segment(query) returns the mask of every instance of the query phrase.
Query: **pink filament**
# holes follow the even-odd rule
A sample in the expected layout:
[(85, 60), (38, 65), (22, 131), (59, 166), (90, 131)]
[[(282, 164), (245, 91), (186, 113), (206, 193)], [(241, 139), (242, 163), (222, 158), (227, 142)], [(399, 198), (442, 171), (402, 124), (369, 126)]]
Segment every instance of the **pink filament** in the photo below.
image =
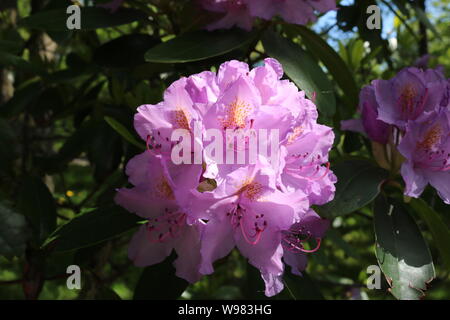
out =
[(300, 244), (300, 246), (297, 245), (292, 242), (288, 242), (290, 241), (286, 239), (285, 240), (287, 243), (288, 244), (284, 243), (283, 246), (290, 251), (295, 252), (312, 253), (318, 251), (321, 245), (321, 238), (316, 238), (316, 241), (317, 243), (315, 248), (308, 250), (309, 249), (304, 249), (301, 243), (302, 242), (309, 240), (309, 238), (304, 240), (299, 240)]
[[(166, 212), (163, 216), (157, 219), (154, 219), (157, 223), (158, 219), (162, 220), (161, 225), (157, 227), (151, 225), (147, 225), (147, 238), (149, 242), (156, 243), (161, 243), (165, 241), (170, 237), (175, 238), (180, 234), (183, 224), (184, 224), (185, 214), (180, 213), (176, 213)], [(164, 232), (159, 234), (159, 236), (155, 239), (152, 238), (151, 235), (158, 232), (163, 231), (167, 225), (169, 225), (168, 230)]]
[(262, 232), (266, 229), (256, 229), (256, 233), (254, 237), (256, 239), (252, 241), (248, 238), (250, 238), (247, 234), (243, 226), (243, 223), (240, 223), (240, 225), (241, 231), (243, 235), (246, 242), (252, 245), (255, 245), (260, 241)]
[[(313, 177), (319, 172), (319, 168), (322, 167), (318, 165), (315, 171), (312, 175), (308, 176), (304, 176), (300, 174), (295, 174), (291, 173), (293, 176), (302, 179), (306, 179), (310, 181), (315, 181), (323, 179), (329, 172), (330, 170), (330, 162), (327, 162), (326, 165), (326, 169), (324, 173), (319, 177)], [(308, 166), (303, 166), (297, 169), (293, 168), (289, 168), (286, 170), (291, 171), (295, 171), (299, 172), (303, 170), (305, 168), (311, 167), (313, 165), (306, 165)]]

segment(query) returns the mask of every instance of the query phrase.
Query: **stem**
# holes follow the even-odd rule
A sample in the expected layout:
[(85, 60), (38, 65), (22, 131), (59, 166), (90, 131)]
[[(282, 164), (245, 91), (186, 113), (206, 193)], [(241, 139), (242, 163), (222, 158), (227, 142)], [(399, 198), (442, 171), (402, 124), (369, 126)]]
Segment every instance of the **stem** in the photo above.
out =
[[(420, 20), (419, 25), (419, 32), (420, 36), (419, 47), (419, 55), (422, 56), (428, 54), (428, 43), (427, 30), (425, 24), (423, 24)], [(425, 0), (417, 0), (418, 7), (423, 10), (424, 14), (426, 14), (426, 7)]]

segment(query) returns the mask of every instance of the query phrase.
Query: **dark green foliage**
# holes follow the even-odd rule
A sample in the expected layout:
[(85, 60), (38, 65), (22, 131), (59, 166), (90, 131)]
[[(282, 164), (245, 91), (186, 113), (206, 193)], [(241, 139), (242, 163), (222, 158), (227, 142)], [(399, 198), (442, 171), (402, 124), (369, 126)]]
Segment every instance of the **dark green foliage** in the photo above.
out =
[[(307, 300), (336, 299), (450, 299), (450, 226), (449, 206), (443, 203), (433, 188), (427, 188), (421, 199), (403, 198), (403, 181), (396, 170), (387, 171), (377, 164), (377, 149), (361, 134), (341, 131), (340, 121), (357, 117), (359, 90), (374, 79), (389, 78), (402, 68), (413, 64), (423, 53), (425, 40), (431, 59), (430, 66), (442, 65), (450, 70), (448, 14), (449, 1), (427, 1), (426, 12), (412, 0), (381, 1), (369, 0), (340, 2), (338, 12), (314, 25), (300, 26), (290, 25), (277, 18), (269, 22), (256, 19), (252, 32), (235, 29), (206, 32), (203, 27), (215, 17), (201, 9), (190, 0), (129, 0), (115, 13), (92, 5), (109, 1), (84, 1), (91, 5), (82, 9), (82, 30), (66, 30), (66, 1), (0, 1), (0, 299), (284, 299)], [(133, 129), (133, 116), (138, 105), (159, 103), (168, 85), (181, 77), (207, 70), (216, 71), (221, 63), (235, 58), (256, 67), (268, 56), (279, 59), (285, 71), (284, 78), (292, 80), (319, 108), (319, 122), (333, 127), (336, 138), (329, 160), (338, 179), (334, 201), (313, 208), (331, 224), (318, 252), (308, 255), (308, 266), (302, 277), (291, 274), (287, 266), (283, 280), (285, 288), (277, 297), (266, 298), (261, 273), (236, 251), (215, 263), (215, 272), (192, 285), (177, 277), (173, 265), (175, 251), (162, 263), (144, 268), (134, 267), (126, 252), (132, 235), (144, 220), (113, 203), (117, 188), (129, 186), (124, 170), (126, 162), (147, 147)], [(376, 3), (382, 8), (384, 25), (393, 25), (394, 30), (368, 30), (366, 7)], [(379, 290), (366, 289), (367, 266), (379, 264), (385, 277)], [(73, 264), (79, 265), (82, 273), (82, 290), (68, 290), (66, 286), (66, 268)], [(215, 188), (213, 180), (205, 180), (199, 190)], [(395, 38), (396, 47), (386, 39)]]

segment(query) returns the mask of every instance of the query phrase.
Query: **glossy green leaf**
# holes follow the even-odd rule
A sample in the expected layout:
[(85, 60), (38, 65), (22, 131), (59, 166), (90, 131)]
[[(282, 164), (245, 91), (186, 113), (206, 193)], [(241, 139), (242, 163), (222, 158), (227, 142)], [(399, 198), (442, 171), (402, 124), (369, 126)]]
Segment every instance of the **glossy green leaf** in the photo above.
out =
[(116, 205), (110, 205), (110, 206), (99, 208), (81, 215), (75, 218), (55, 231), (44, 243), (43, 247), (51, 247), (54, 251), (59, 252), (69, 251), (94, 245), (118, 236), (137, 227), (143, 219), (135, 215)]
[(0, 51), (0, 66), (10, 66), (18, 69), (24, 71), (37, 74), (42, 73), (42, 70), (24, 59), (21, 57), (8, 52), (4, 52)]
[(396, 202), (387, 200), (383, 195), (376, 199), (374, 209), (374, 223), (376, 239), (376, 254), (378, 262), (390, 286), (390, 291), (397, 299), (406, 300), (414, 300), (423, 298), (428, 285), (435, 277), (435, 273), (432, 258), (428, 247), (418, 227), (415, 222), (409, 214), (403, 204)]
[(90, 139), (95, 133), (98, 123), (94, 120), (84, 122), (66, 141), (59, 151), (55, 158), (55, 165), (58, 165), (60, 167), (64, 165), (76, 157), (82, 152), (87, 150), (90, 140)]
[(12, 117), (27, 109), (31, 105), (35, 102), (43, 90), (43, 84), (39, 81), (34, 81), (28, 83), (16, 91), (14, 96), (0, 108), (0, 115), (7, 117)]
[(122, 124), (113, 118), (111, 117), (106, 116), (107, 117), (104, 117), (105, 121), (119, 134), (127, 141), (140, 149), (144, 150), (146, 148), (144, 144), (138, 141)]
[[(147, 18), (145, 14), (138, 10), (126, 8), (121, 8), (113, 14), (108, 10), (97, 7), (85, 7), (81, 9), (81, 30), (89, 30), (101, 28), (113, 27), (130, 23), (136, 21), (143, 20)], [(42, 11), (25, 18), (19, 22), (20, 26), (32, 29), (59, 31), (67, 31), (67, 20), (70, 15), (66, 13), (66, 8), (61, 9), (55, 9), (46, 11)]]
[(370, 203), (379, 194), (381, 184), (388, 176), (388, 172), (385, 170), (376, 166), (369, 161), (356, 159), (351, 159), (339, 163), (335, 166), (332, 169), (338, 180), (336, 184), (336, 191), (334, 199), (330, 202), (316, 209), (326, 217), (334, 217), (347, 214), (359, 209)]
[(55, 202), (53, 197), (49, 190), (42, 180), (38, 177), (29, 176), (25, 178), (20, 189), (18, 199), (18, 208), (20, 212), (26, 216), (30, 224), (35, 239), (39, 244), (43, 242), (50, 233), (53, 232), (56, 227), (56, 221), (57, 215)]
[[(95, 130), (94, 136), (90, 137), (87, 153), (87, 158), (92, 165), (94, 170), (94, 177), (98, 183), (102, 183), (119, 167), (123, 153), (123, 148), (121, 139), (111, 127), (106, 122), (99, 122)], [(104, 151), (108, 149), (108, 153)]]
[(344, 99), (348, 105), (348, 108), (354, 111), (357, 105), (359, 92), (352, 73), (344, 61), (329, 44), (313, 31), (306, 27), (302, 26), (294, 26), (295, 30), (301, 35), (303, 42), (307, 47), (309, 52), (317, 57), (326, 67), (344, 93)]
[[(94, 54), (94, 60), (98, 65), (108, 67), (120, 68), (133, 67), (145, 63), (144, 55), (147, 51), (158, 43), (154, 37), (144, 34), (129, 34), (110, 41), (97, 48)], [(126, 48), (126, 50), (122, 49)]]
[(238, 49), (248, 44), (255, 39), (255, 33), (250, 33), (239, 30), (222, 30), (212, 32), (200, 31), (184, 34), (154, 47), (148, 51), (145, 56), (146, 61), (160, 63), (182, 63), (202, 60), (222, 55), (234, 50)]
[(284, 290), (275, 298), (280, 299), (309, 300), (323, 300), (325, 299), (314, 280), (305, 272), (302, 272), (302, 276), (293, 275), (290, 270), (286, 270), (284, 276), (283, 274)]
[(28, 235), (26, 224), (24, 216), (14, 211), (3, 204), (0, 203), (0, 220), (2, 221), (0, 224), (0, 255), (3, 255), (7, 257), (20, 256), (24, 252)]
[(167, 258), (164, 262), (152, 266), (146, 267), (143, 271), (134, 291), (134, 300), (173, 300), (179, 298), (189, 284), (186, 280), (180, 278), (175, 275), (175, 269), (172, 264), (173, 260), (173, 254), (172, 257)]
[(447, 269), (450, 270), (450, 232), (449, 228), (446, 224), (442, 217), (427, 204), (424, 200), (420, 199), (412, 199), (410, 203), (411, 207), (415, 210), (426, 223), (433, 236), (434, 242), (439, 251), (441, 257)]
[(276, 59), (281, 63), (286, 74), (300, 89), (305, 91), (308, 97), (311, 98), (316, 94), (315, 102), (319, 110), (327, 117), (331, 117), (335, 112), (336, 104), (333, 87), (331, 83), (321, 68), (311, 56), (296, 44), (285, 38), (273, 32), (266, 32), (263, 37), (263, 43), (266, 53), (271, 57)]

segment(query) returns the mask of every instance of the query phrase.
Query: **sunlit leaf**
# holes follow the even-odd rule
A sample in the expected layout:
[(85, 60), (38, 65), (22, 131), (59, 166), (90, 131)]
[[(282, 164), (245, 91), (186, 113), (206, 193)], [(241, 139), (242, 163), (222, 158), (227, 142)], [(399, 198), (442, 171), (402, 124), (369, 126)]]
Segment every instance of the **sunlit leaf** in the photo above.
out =
[(118, 236), (137, 227), (142, 218), (130, 213), (118, 206), (114, 205), (100, 208), (86, 213), (73, 219), (50, 235), (43, 246), (50, 247), (57, 252), (69, 251), (94, 245)]
[(242, 47), (248, 44), (255, 39), (255, 33), (249, 33), (238, 30), (213, 31), (212, 32), (200, 31), (184, 34), (154, 47), (148, 51), (145, 56), (146, 61), (158, 63), (182, 63), (202, 60), (222, 55)]
[(356, 159), (353, 159), (340, 162), (331, 168), (336, 176), (338, 180), (336, 184), (336, 191), (334, 199), (330, 202), (317, 208), (320, 213), (328, 217), (334, 217), (347, 214), (359, 209), (370, 203), (379, 194), (381, 185), (388, 175), (388, 171), (378, 167), (369, 161)]
[(378, 262), (390, 286), (390, 291), (397, 299), (406, 300), (414, 300), (423, 298), (430, 282), (434, 279), (435, 273), (432, 258), (428, 246), (415, 222), (401, 203), (387, 200), (384, 196), (379, 196), (375, 202), (374, 211), (374, 223), (376, 239), (376, 254)]
[(442, 217), (427, 204), (424, 200), (420, 199), (412, 199), (410, 203), (412, 207), (420, 216), (426, 223), (433, 236), (435, 244), (438, 249), (443, 262), (448, 270), (450, 270), (450, 232), (449, 228), (446, 224)]

